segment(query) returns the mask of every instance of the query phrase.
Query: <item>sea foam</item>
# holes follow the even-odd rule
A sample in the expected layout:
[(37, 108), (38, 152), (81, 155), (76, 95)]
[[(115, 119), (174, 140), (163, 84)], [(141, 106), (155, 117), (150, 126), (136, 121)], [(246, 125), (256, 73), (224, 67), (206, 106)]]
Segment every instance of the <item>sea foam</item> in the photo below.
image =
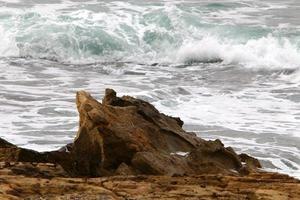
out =
[(180, 47), (176, 55), (177, 61), (186, 63), (195, 62), (208, 62), (221, 61), (225, 64), (239, 64), (247, 68), (255, 69), (259, 69), (263, 68), (268, 69), (298, 69), (300, 66), (300, 51), (298, 47), (285, 38), (280, 39), (276, 38), (269, 34), (268, 36), (257, 39), (251, 39), (244, 43), (238, 43), (234, 41), (230, 41), (210, 36), (204, 37), (202, 40), (194, 42), (188, 42)]
[[(149, 5), (145, 6), (138, 4), (119, 2), (103, 2), (99, 4), (95, 1), (88, 1), (82, 9), (71, 9), (80, 5), (80, 3), (65, 1), (60, 4), (35, 4), (25, 10), (4, 7), (5, 15), (0, 16), (0, 50), (1, 56), (24, 57), (51, 60), (66, 63), (77, 63), (84, 64), (93, 62), (114, 61), (132, 61), (138, 63), (166, 63), (220, 62), (237, 65), (253, 69), (298, 69), (300, 61), (299, 38), (295, 36), (289, 37), (285, 34), (287, 28), (295, 34), (298, 30), (287, 27), (283, 30), (282, 26), (273, 29), (265, 28), (260, 17), (253, 19), (248, 12), (256, 12), (261, 6), (265, 10), (271, 9), (270, 5), (258, 6), (253, 6), (235, 3), (231, 9), (226, 6), (211, 7), (211, 5), (195, 7), (180, 7), (177, 2), (167, 2), (156, 5)], [(233, 24), (240, 15), (243, 20), (258, 20), (255, 26), (237, 26)], [(101, 5), (101, 12), (96, 12), (91, 8)], [(233, 16), (229, 17), (223, 13), (234, 12)]]
[(15, 42), (14, 38), (14, 34), (10, 32), (5, 31), (5, 30), (0, 24), (0, 57), (13, 56), (17, 56), (19, 52), (19, 50)]

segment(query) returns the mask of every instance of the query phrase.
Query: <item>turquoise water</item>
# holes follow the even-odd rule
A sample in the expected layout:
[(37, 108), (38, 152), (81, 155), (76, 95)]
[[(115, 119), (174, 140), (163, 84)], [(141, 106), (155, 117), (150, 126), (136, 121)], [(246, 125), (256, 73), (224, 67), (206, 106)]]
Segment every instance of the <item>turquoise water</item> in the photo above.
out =
[(49, 1), (1, 0), (0, 5), (0, 136), (22, 146), (39, 150), (48, 150), (55, 149), (72, 140), (76, 132), (78, 119), (74, 100), (76, 91), (82, 89), (88, 90), (100, 100), (106, 87), (115, 88), (120, 94), (132, 95), (150, 101), (161, 111), (174, 116), (180, 116), (186, 123), (185, 129), (197, 132), (200, 137), (208, 139), (220, 138), (225, 144), (234, 146), (236, 150), (246, 152), (259, 158), (266, 169), (288, 173), (300, 177), (300, 88), (300, 4), (295, 1), (231, 1), (99, 1), (57, 0)]
[[(148, 63), (155, 62), (178, 63), (193, 61), (204, 62), (217, 59), (224, 60), (229, 63), (238, 63), (258, 65), (275, 65), (280, 68), (288, 62), (289, 66), (284, 67), (297, 67), (294, 61), (299, 61), (298, 55), (299, 47), (299, 27), (296, 20), (299, 14), (295, 11), (292, 19), (284, 15), (274, 17), (274, 14), (284, 13), (289, 5), (285, 3), (263, 3), (252, 1), (245, 2), (225, 1), (215, 3), (186, 1), (186, 2), (167, 1), (162, 3), (148, 1), (140, 2), (88, 1), (84, 3), (75, 1), (63, 1), (58, 3), (48, 4), (37, 1), (25, 5), (20, 2), (12, 3), (2, 3), (0, 18), (0, 29), (1, 43), (0, 52), (2, 56), (9, 56), (39, 58), (67, 63), (85, 63), (117, 60)], [(239, 49), (247, 51), (248, 55), (236, 55)], [(185, 48), (190, 48), (190, 44), (195, 49), (191, 52), (186, 52)], [(267, 63), (256, 62), (258, 58)], [(214, 52), (220, 48), (223, 52)], [(286, 57), (279, 60), (277, 56)], [(271, 43), (264, 47), (265, 42)], [(271, 50), (276, 50), (275, 55)], [(266, 56), (271, 58), (262, 58)]]

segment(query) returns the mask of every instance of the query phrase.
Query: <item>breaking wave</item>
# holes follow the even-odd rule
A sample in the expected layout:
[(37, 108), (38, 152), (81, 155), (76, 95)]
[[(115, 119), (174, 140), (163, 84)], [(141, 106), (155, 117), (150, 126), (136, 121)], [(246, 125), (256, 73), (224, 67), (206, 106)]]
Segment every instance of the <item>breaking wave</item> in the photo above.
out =
[(178, 51), (177, 55), (178, 61), (187, 63), (196, 62), (222, 62), (226, 64), (236, 64), (244, 66), (248, 68), (257, 69), (261, 68), (272, 69), (298, 69), (300, 66), (300, 51), (298, 47), (290, 42), (288, 39), (278, 39), (269, 34), (268, 36), (257, 39), (248, 40), (246, 43), (242, 44), (236, 43), (233, 41), (226, 41), (214, 38), (215, 37), (207, 37), (199, 41), (189, 42), (181, 47)]
[[(171, 2), (150, 6), (133, 5), (128, 3), (115, 2), (105, 8), (105, 2), (103, 12), (95, 12), (91, 8), (71, 9), (66, 4), (65, 8), (59, 9), (52, 4), (49, 12), (45, 12), (41, 7), (34, 7), (25, 11), (16, 10), (11, 8), (0, 14), (0, 56), (5, 57), (18, 57), (44, 59), (65, 63), (84, 63), (114, 61), (127, 61), (139, 63), (183, 63), (187, 64), (219, 62), (257, 69), (261, 68), (272, 69), (298, 69), (300, 64), (300, 41), (296, 34), (299, 30), (294, 30), (294, 37), (286, 37), (286, 25), (271, 29), (260, 26), (238, 26), (229, 24), (215, 23), (204, 13), (208, 9), (217, 16), (221, 14), (225, 15), (228, 9), (218, 5), (214, 6), (209, 4), (205, 7), (183, 7)], [(228, 14), (237, 9), (232, 8)], [(220, 13), (215, 11), (221, 9)]]

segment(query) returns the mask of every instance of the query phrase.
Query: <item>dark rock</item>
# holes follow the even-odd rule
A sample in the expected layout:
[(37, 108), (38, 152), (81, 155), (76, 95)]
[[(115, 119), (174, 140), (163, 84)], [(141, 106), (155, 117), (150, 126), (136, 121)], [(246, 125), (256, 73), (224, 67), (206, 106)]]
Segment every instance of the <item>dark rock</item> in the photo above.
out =
[(1, 138), (0, 139), (0, 148), (7, 148), (14, 147), (16, 146), (12, 144)]
[(5, 162), (8, 166), (11, 163), (23, 162), (24, 163), (28, 162), (29, 163), (51, 163), (63, 165), (65, 169), (68, 169), (68, 166), (71, 166), (69, 155), (70, 154), (65, 152), (59, 151), (45, 152), (39, 152), (32, 150), (18, 147), (0, 138), (0, 162)]
[(0, 151), (0, 161), (3, 162), (39, 162), (44, 163), (42, 162), (47, 162), (47, 157), (46, 153), (42, 153), (35, 151), (18, 147), (7, 142), (4, 142), (3, 138), (2, 140), (1, 138)]
[(241, 161), (241, 162), (245, 162), (245, 163), (248, 167), (249, 168), (254, 170), (258, 168), (262, 168), (262, 167), (258, 159), (252, 157), (244, 153), (240, 154), (239, 153), (239, 157)]

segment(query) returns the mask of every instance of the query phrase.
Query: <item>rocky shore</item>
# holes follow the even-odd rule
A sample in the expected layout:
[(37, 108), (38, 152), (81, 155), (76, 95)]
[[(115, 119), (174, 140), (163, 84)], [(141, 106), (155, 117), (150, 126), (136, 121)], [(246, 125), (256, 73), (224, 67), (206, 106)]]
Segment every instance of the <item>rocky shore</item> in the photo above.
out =
[(0, 199), (157, 199), (300, 199), (300, 181), (285, 175), (263, 172), (258, 160), (244, 153), (238, 154), (230, 147), (225, 147), (220, 140), (208, 141), (201, 139), (193, 133), (182, 130), (183, 122), (178, 118), (171, 117), (159, 112), (154, 106), (142, 100), (127, 96), (118, 97), (113, 89), (106, 89), (104, 97), (101, 104), (88, 93), (84, 91), (77, 92), (76, 103), (80, 118), (78, 131), (73, 143), (67, 145), (56, 151), (48, 152), (38, 152), (18, 147), (0, 138)]

